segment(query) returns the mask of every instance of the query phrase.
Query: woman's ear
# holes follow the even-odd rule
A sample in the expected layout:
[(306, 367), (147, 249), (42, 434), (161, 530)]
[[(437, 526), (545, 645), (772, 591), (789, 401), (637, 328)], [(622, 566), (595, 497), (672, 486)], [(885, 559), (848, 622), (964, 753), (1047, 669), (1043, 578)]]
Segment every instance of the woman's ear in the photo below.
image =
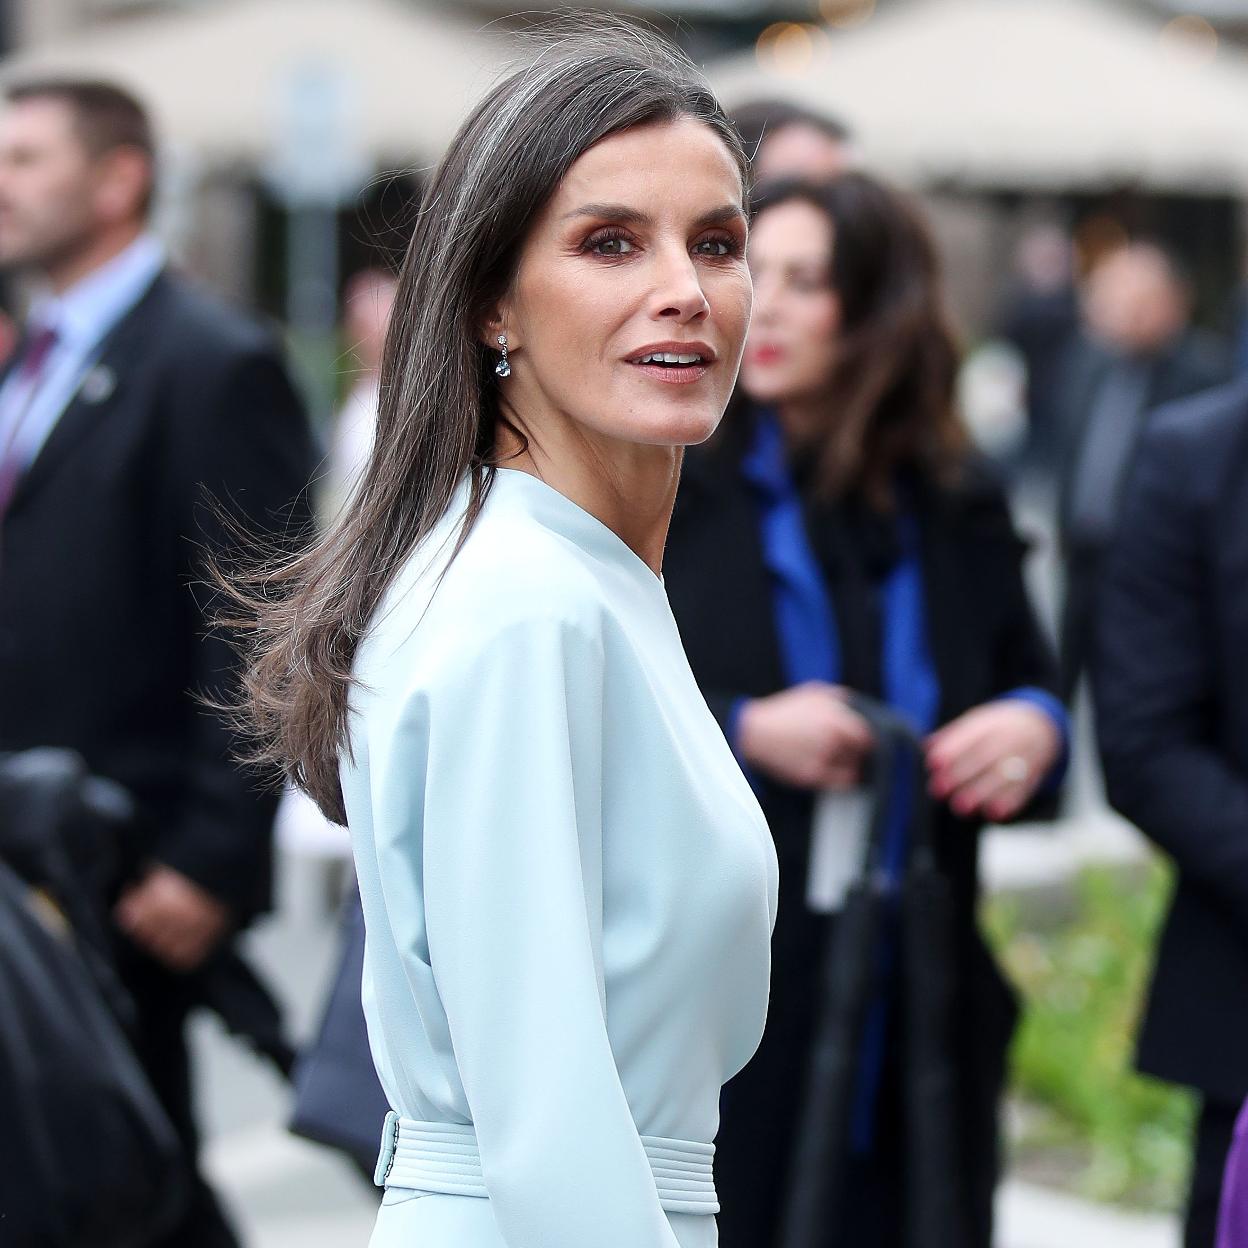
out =
[(514, 349), (517, 344), (514, 325), (508, 315), (508, 307), (501, 301), (488, 309), (479, 326), (480, 340), (488, 347), (495, 350), (499, 348), (498, 339), (500, 335), (506, 335), (509, 349)]

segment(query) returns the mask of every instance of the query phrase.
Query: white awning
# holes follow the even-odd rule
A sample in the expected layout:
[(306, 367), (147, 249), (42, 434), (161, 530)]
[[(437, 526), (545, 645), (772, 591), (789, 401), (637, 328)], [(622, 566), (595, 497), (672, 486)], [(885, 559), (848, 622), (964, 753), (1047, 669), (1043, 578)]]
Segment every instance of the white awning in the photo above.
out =
[(866, 25), (839, 31), (814, 31), (808, 48), (799, 34), (782, 43), (782, 59), (744, 53), (709, 66), (711, 80), (729, 105), (775, 95), (833, 113), (851, 125), (870, 166), (915, 186), (949, 183), (986, 188), (1087, 189), (1126, 184), (1178, 191), (1235, 192), (1248, 188), (1248, 61), (1223, 41), (1217, 52), (1163, 35), (1164, 19), (1094, 0), (913, 0), (896, 8), (881, 8)]
[(207, 163), (267, 160), (280, 144), (294, 81), (330, 80), (351, 138), (370, 161), (435, 160), (475, 101), (483, 95), (514, 55), (514, 45), (503, 35), (445, 13), (383, 0), (224, 0), (209, 7), (117, 20), (65, 43), (45, 45), (8, 59), (0, 69), (5, 80), (44, 70), (87, 72), (112, 79), (134, 91), (150, 107), (164, 139)]

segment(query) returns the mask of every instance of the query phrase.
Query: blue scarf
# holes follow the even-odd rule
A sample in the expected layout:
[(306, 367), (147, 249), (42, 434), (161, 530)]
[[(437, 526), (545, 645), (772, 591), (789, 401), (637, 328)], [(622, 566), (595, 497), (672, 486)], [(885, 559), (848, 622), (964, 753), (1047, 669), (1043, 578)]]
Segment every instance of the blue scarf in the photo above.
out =
[[(758, 412), (754, 439), (742, 463), (743, 473), (755, 492), (759, 505), (764, 560), (773, 580), (775, 618), (786, 679), (790, 686), (813, 680), (842, 683), (842, 657), (836, 615), (819, 563), (810, 545), (800, 495), (789, 472), (782, 431), (774, 412)], [(939, 683), (929, 648), (917, 521), (911, 513), (899, 516), (903, 554), (882, 585), (882, 682), (885, 702), (908, 718), (918, 732), (929, 733), (936, 725), (940, 699)]]

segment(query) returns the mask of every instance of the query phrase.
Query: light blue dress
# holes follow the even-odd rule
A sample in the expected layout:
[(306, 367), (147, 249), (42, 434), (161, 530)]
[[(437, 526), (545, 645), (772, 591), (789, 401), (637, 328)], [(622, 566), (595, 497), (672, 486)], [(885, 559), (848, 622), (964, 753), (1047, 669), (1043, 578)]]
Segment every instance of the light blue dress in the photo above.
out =
[(777, 886), (775, 853), (762, 813), (692, 678), (661, 581), (609, 528), (536, 477), (498, 469), (484, 510), (448, 569), (467, 498), (466, 482), (440, 526), (414, 555), (386, 596), (358, 653), (349, 743), (341, 774), (367, 928), (363, 993), (372, 1051), (392, 1108), (378, 1169), (386, 1189), (371, 1248), (712, 1248), (717, 1242), (712, 1164), (720, 1088), (755, 1052), (765, 1021)]

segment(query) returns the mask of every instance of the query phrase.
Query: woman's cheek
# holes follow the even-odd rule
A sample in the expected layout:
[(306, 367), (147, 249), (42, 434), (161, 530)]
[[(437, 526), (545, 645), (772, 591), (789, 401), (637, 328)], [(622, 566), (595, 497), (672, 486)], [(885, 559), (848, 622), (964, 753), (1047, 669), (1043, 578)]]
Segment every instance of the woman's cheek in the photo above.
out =
[(803, 347), (803, 380), (810, 388), (820, 388), (830, 382), (834, 369), (836, 351), (833, 326), (821, 316), (805, 337)]
[(743, 345), (751, 320), (754, 302), (754, 290), (748, 269), (743, 264), (735, 275), (734, 289), (735, 293), (737, 333), (739, 340), (739, 345)]

